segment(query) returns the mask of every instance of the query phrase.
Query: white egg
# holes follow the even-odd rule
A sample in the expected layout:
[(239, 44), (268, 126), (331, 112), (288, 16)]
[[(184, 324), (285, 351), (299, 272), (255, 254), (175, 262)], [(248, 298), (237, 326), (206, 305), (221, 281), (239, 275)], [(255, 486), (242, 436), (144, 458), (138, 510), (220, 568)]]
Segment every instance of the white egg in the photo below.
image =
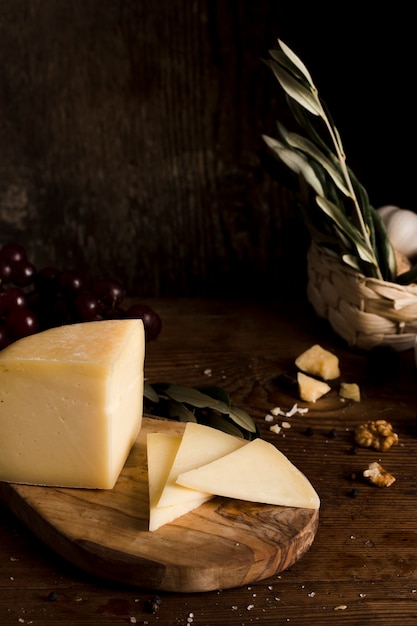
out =
[(388, 237), (392, 245), (398, 252), (402, 253), (409, 258), (417, 256), (417, 214), (412, 211), (404, 209), (399, 209), (388, 214), (384, 220), (387, 229)]
[(393, 205), (384, 205), (386, 206), (379, 207), (377, 210), (381, 217), (384, 222), (385, 223), (386, 223), (392, 213), (397, 212), (395, 211), (401, 210), (400, 207)]

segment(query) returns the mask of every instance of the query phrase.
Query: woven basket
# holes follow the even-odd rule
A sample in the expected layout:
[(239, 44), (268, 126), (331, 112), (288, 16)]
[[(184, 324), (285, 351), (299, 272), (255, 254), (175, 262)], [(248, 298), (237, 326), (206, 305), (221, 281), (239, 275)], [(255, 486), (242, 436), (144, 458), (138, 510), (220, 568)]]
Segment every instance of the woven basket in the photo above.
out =
[(336, 259), (325, 253), (313, 242), (308, 251), (307, 258), (308, 277), (307, 296), (318, 316), (327, 319), (335, 332), (345, 340), (350, 346), (365, 350), (369, 350), (377, 346), (390, 346), (401, 352), (414, 347), (417, 331), (417, 283), (405, 286), (367, 277), (345, 266)]

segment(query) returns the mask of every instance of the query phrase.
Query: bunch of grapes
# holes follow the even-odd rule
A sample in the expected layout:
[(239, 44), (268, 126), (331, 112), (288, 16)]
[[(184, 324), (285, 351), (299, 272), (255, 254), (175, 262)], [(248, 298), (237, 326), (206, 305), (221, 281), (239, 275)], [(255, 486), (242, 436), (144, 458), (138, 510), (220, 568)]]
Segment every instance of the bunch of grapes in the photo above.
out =
[(162, 324), (159, 315), (150, 307), (144, 304), (132, 304), (126, 308), (122, 306), (125, 296), (125, 290), (119, 282), (106, 278), (91, 282), (81, 274), (71, 270), (59, 270), (53, 267), (47, 267), (37, 270), (28, 258), (25, 248), (17, 243), (4, 244), (0, 249), (0, 350), (20, 338), (57, 326), (74, 323), (108, 319), (139, 318), (143, 320), (147, 342), (154, 339), (160, 334)]

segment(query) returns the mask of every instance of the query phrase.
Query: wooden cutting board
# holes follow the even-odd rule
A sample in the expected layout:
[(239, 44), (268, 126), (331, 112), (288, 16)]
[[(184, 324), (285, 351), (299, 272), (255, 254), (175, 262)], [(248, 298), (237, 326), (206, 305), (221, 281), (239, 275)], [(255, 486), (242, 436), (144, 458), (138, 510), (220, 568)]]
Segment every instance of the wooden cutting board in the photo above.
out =
[(0, 497), (3, 503), (39, 538), (65, 559), (92, 574), (108, 580), (152, 590), (180, 592), (198, 592), (236, 587), (270, 577), (291, 566), (309, 549), (315, 537), (319, 516), (319, 511), (257, 504), (216, 497), (189, 513), (152, 533), (148, 531), (148, 488), (146, 458), (146, 437), (149, 432), (181, 433), (185, 425), (174, 421), (144, 417), (142, 429), (116, 485), (112, 490), (91, 490), (43, 487), (0, 483)]

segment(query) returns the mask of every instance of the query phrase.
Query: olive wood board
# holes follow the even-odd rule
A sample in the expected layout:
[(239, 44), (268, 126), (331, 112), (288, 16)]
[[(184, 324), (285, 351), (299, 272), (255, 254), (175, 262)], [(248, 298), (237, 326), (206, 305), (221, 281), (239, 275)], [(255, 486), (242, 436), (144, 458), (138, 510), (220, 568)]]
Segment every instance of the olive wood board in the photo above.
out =
[(0, 482), (0, 499), (28, 529), (63, 558), (85, 571), (106, 580), (151, 590), (178, 592), (199, 592), (237, 587), (273, 576), (295, 563), (310, 548), (317, 530), (319, 514), (317, 510), (265, 505), (219, 497), (215, 497), (194, 510), (153, 532), (148, 532), (148, 483), (146, 457), (146, 437), (149, 432), (181, 433), (185, 425), (175, 421), (143, 417), (142, 429), (113, 490), (93, 490), (32, 486)]

